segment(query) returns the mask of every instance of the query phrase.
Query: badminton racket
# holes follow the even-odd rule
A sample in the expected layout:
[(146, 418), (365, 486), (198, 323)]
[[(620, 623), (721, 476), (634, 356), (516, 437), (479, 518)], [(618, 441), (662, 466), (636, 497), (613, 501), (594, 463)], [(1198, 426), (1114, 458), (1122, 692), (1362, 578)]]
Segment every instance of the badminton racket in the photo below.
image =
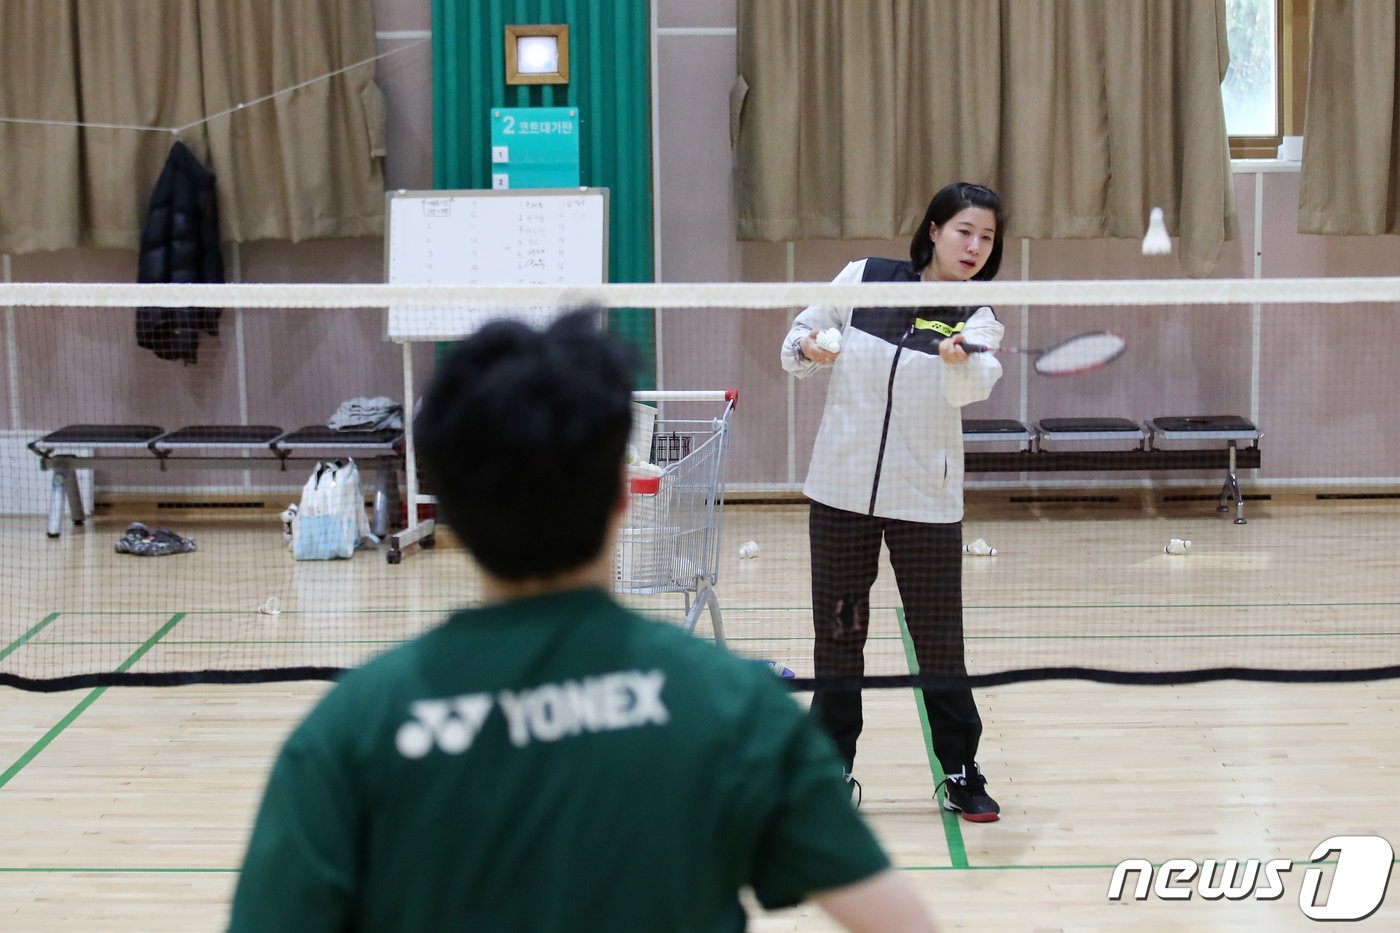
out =
[(1126, 348), (1126, 340), (1114, 332), (1100, 331), (1076, 335), (1045, 348), (1002, 347), (992, 351), (984, 345), (962, 343), (962, 348), (966, 353), (993, 352), (1017, 353), (1034, 357), (1032, 366), (1038, 373), (1048, 376), (1073, 376), (1103, 368), (1123, 354)]

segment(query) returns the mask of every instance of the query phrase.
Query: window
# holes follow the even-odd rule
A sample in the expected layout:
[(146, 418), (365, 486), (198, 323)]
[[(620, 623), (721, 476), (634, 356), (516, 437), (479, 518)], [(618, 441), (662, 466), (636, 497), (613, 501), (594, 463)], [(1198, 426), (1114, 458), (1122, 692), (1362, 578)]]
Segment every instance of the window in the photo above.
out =
[(1232, 157), (1241, 158), (1275, 158), (1283, 136), (1301, 134), (1307, 69), (1309, 26), (1312, 0), (1225, 0), (1227, 37), (1231, 63), (1221, 87)]
[(1268, 137), (1279, 135), (1277, 18), (1274, 0), (1226, 0), (1227, 28), (1230, 63), (1222, 88), (1227, 129), (1232, 136)]

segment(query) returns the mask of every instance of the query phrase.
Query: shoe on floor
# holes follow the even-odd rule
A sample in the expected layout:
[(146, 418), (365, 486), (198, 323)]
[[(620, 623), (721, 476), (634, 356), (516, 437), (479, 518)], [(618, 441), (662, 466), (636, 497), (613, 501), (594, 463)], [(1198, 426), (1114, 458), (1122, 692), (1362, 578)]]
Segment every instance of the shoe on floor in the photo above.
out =
[(947, 810), (961, 813), (963, 819), (972, 822), (991, 822), (999, 819), (999, 806), (986, 792), (986, 781), (975, 762), (963, 768), (958, 774), (950, 774), (939, 786), (943, 791), (942, 807)]
[(859, 810), (862, 798), (862, 789), (861, 785), (848, 768), (842, 768), (843, 780), (847, 784), (851, 794), (851, 801), (853, 806)]
[(115, 550), (119, 553), (131, 553), (133, 545), (149, 537), (150, 532), (146, 525), (139, 522), (132, 522), (126, 529), (123, 535), (115, 544)]
[(137, 556), (166, 556), (172, 554), (192, 552), (198, 548), (193, 539), (186, 539), (167, 529), (159, 528), (153, 530), (147, 529), (145, 535), (133, 535), (132, 529), (128, 529), (128, 536), (118, 542), (117, 550), (122, 553), (127, 553)]

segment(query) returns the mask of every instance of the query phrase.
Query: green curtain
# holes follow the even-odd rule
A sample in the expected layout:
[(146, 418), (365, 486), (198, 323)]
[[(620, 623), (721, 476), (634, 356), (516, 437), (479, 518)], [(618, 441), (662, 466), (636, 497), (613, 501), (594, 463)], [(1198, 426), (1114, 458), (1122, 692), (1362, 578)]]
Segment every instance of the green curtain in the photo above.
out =
[[(610, 189), (609, 282), (651, 282), (654, 277), (651, 155), (650, 4), (609, 0), (433, 0), (434, 136), (434, 184), (439, 189), (490, 189), (490, 110), (494, 107), (577, 107), (580, 113), (580, 184)], [(566, 85), (505, 85), (504, 32), (506, 25), (568, 24), (569, 30), (570, 82)], [(655, 385), (655, 329), (653, 312), (642, 309), (618, 309), (610, 314), (610, 329), (632, 342), (644, 360), (640, 386), (647, 389)]]

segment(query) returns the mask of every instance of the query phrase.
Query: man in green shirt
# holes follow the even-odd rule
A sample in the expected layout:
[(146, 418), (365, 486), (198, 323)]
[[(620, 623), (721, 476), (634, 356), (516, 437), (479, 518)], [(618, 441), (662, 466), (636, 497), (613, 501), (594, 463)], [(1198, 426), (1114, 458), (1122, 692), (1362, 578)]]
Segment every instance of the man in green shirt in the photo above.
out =
[(631, 422), (629, 361), (618, 345), (599, 335), (592, 315), (574, 313), (542, 333), (512, 322), (488, 325), (446, 359), (426, 394), (413, 437), (445, 518), (480, 565), (484, 605), (453, 614), (444, 625), (344, 676), (288, 739), (273, 768), (233, 901), (231, 931), (700, 931), (745, 929), (739, 892), (747, 887), (769, 909), (813, 899), (850, 930), (932, 930), (914, 889), (895, 872), (852, 806), (832, 747), (765, 668), (620, 607), (610, 595), (614, 539), (623, 508), (623, 455)]

